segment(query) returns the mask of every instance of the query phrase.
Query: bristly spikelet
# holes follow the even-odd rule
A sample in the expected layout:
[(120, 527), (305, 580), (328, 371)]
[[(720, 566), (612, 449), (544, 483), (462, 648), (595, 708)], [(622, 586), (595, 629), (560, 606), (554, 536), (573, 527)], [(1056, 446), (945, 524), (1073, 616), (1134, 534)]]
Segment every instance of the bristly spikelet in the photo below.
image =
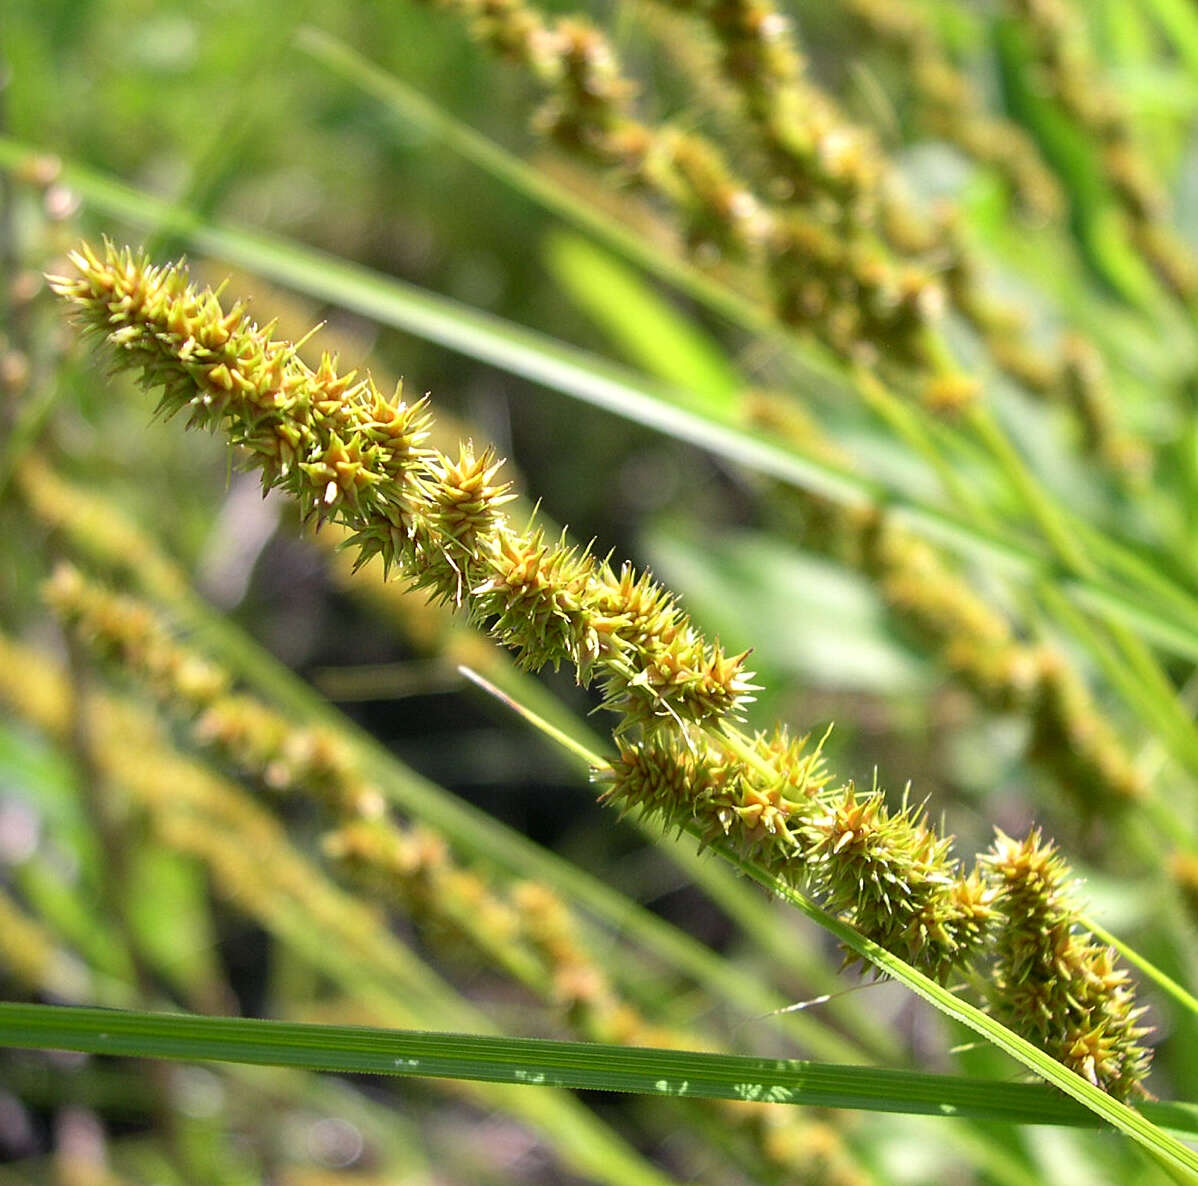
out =
[(1020, 21), (1040, 87), (1056, 99), (1067, 116), (1093, 141), (1109, 190), (1127, 218), (1129, 236), (1163, 285), (1184, 305), (1192, 301), (1198, 284), (1198, 264), (1192, 250), (1168, 223), (1168, 193), (1136, 139), (1135, 122), (1126, 109), (1122, 95), (1108, 83), (1088, 43), (1086, 27), (1080, 8), (1058, 0), (1008, 0), (1008, 6)]
[(559, 664), (564, 657), (576, 667), (585, 683), (602, 649), (591, 618), (596, 564), (588, 549), (584, 552), (562, 540), (550, 544), (539, 529), (526, 534), (506, 533), (492, 541), (480, 564), (481, 581), (472, 588), (472, 612), (502, 643), (512, 649), (521, 665), (529, 669)]
[(848, 921), (862, 933), (941, 981), (978, 954), (994, 919), (996, 891), (975, 874), (965, 879), (951, 853), (951, 839), (936, 836), (922, 816), (907, 808), (890, 812), (880, 792), (859, 793), (851, 786), (827, 787), (820, 746), (812, 747), (781, 732), (753, 738), (753, 763), (742, 762), (702, 737), (685, 741), (656, 734), (638, 744), (621, 742), (619, 760), (597, 778), (606, 785), (602, 800), (640, 809), (667, 827), (694, 828), (706, 843), (727, 839), (743, 854), (791, 885), (811, 893), (825, 908)]
[(772, 736), (756, 735), (752, 746), (762, 765), (752, 770), (704, 737), (684, 738), (656, 731), (638, 743), (620, 739), (618, 758), (610, 770), (596, 773), (596, 779), (605, 786), (600, 799), (626, 809), (637, 808), (660, 821), (665, 828), (695, 826), (706, 843), (728, 838), (744, 853), (775, 873), (788, 876), (789, 862), (801, 859), (794, 830), (814, 808), (814, 798), (822, 788), (823, 762), (819, 747), (807, 748), (805, 739), (791, 739), (782, 729)]
[(954, 144), (978, 161), (994, 167), (1006, 181), (1020, 205), (1040, 222), (1058, 218), (1065, 208), (1060, 184), (1039, 154), (1033, 139), (1017, 124), (986, 111), (985, 99), (970, 77), (957, 66), (950, 51), (938, 34), (931, 13), (917, 0), (844, 0), (837, 6), (850, 23), (853, 36), (862, 35), (890, 49), (898, 61), (904, 82), (912, 96), (915, 117), (937, 136)]
[(880, 791), (860, 794), (850, 784), (825, 800), (821, 812), (803, 826), (803, 837), (814, 892), (827, 909), (850, 920), (857, 929), (912, 964), (943, 981), (953, 967), (967, 963), (980, 946), (993, 916), (993, 893), (963, 889), (959, 863), (951, 857), (951, 839), (935, 835), (924, 818), (905, 805), (900, 811), (890, 812)]
[(75, 567), (62, 562), (44, 586), (43, 594), (52, 611), (101, 657), (136, 671), (157, 696), (176, 701), (192, 712), (228, 694), (232, 681), (227, 672), (197, 653), (177, 646), (162, 620), (145, 603), (113, 594), (88, 580)]
[(1138, 1041), (1150, 1031), (1137, 1023), (1146, 1010), (1135, 1005), (1129, 974), (1115, 965), (1115, 953), (1077, 926), (1070, 869), (1053, 845), (1034, 829), (1020, 842), (999, 831), (995, 843), (983, 859), (986, 876), (999, 892), (1002, 922), (993, 938), (996, 961), (992, 982), (992, 1007), (1001, 1019), (1012, 1024), (1065, 1065), (1120, 1099), (1143, 1093), (1141, 1083), (1147, 1073), (1152, 1052)]
[(460, 443), (457, 462), (443, 455), (432, 457), (428, 463), (428, 478), (420, 482), (425, 501), (424, 511), (431, 527), (456, 548), (472, 558), (477, 557), (479, 542), (490, 538), (503, 521), (499, 508), (515, 499), (508, 482), (495, 483), (494, 479), (503, 466), (489, 447), (477, 455), (471, 443)]
[[(663, 720), (696, 724), (737, 713), (752, 689), (742, 656), (730, 657), (701, 637), (667, 597), (656, 597), (647, 578), (616, 578), (603, 563), (563, 542), (550, 546), (536, 530), (513, 528), (503, 508), (512, 498), (491, 451), (462, 446), (456, 460), (425, 446), (431, 420), (425, 400), (410, 404), (382, 395), (370, 378), (339, 374), (327, 354), (316, 369), (306, 366), (290, 343), (275, 341), (237, 306), (226, 314), (214, 292), (191, 287), (184, 267), (153, 267), (144, 257), (108, 246), (102, 258), (85, 244), (70, 257), (79, 275), (50, 279), (54, 290), (77, 307), (86, 325), (116, 348), (118, 361), (141, 369), (145, 384), (163, 389), (161, 407), (168, 415), (187, 410), (191, 423), (225, 430), (262, 470), (264, 486), (288, 489), (312, 517), (333, 519), (350, 528), (365, 560), (377, 555), (413, 584), (467, 612), (515, 650), (527, 667), (570, 663), (583, 683), (600, 676), (605, 704), (639, 724)], [(659, 605), (655, 621), (645, 621), (645, 606)], [(634, 594), (627, 608), (618, 599), (624, 587)]]

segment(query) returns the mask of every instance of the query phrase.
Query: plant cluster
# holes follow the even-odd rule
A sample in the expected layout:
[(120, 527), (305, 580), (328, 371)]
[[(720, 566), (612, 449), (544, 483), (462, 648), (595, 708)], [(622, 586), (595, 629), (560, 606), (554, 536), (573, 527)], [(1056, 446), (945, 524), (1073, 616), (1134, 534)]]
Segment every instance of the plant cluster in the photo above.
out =
[[(599, 669), (604, 705), (618, 714), (619, 758), (596, 774), (610, 782), (605, 797), (659, 816), (668, 827), (694, 828), (705, 842), (729, 838), (766, 870), (805, 888), (864, 935), (943, 982), (954, 968), (970, 968), (993, 932), (999, 952), (1028, 949), (1041, 953), (994, 977), (1001, 1006), (1059, 1058), (1107, 1090), (1126, 1096), (1137, 1089), (1150, 1060), (1126, 978), (1079, 928), (1074, 912), (1053, 914), (1050, 925), (996, 854), (967, 876), (922, 811), (906, 803), (894, 812), (880, 791), (830, 785), (818, 755), (782, 731), (746, 739), (734, 726), (751, 686), (742, 664), (703, 639), (662, 589), (625, 567), (617, 578), (610, 565), (562, 541), (551, 547), (533, 528), (512, 529), (501, 507), (511, 498), (491, 455), (463, 445), (456, 461), (423, 445), (431, 415), (426, 399), (411, 406), (383, 397), (370, 380), (340, 375), (328, 355), (314, 371), (237, 307), (226, 313), (212, 290), (196, 290), (181, 267), (161, 267), (109, 245), (100, 256), (86, 246), (71, 256), (79, 274), (52, 285), (148, 384), (162, 388), (162, 410), (229, 433), (262, 470), (264, 483), (293, 492), (305, 512), (343, 521), (366, 560), (377, 553), (411, 585), (462, 609), (532, 668), (569, 661), (584, 683)], [(84, 613), (87, 631), (133, 649), (143, 640), (121, 631), (121, 615), (104, 614), (69, 577), (62, 579), (56, 595), (71, 613)], [(152, 656), (146, 661), (179, 683), (179, 661)], [(1101, 986), (1092, 999), (1078, 999), (1078, 984)], [(1041, 893), (1059, 898), (1060, 870)], [(1108, 961), (1104, 979), (1095, 972), (1095, 959)]]

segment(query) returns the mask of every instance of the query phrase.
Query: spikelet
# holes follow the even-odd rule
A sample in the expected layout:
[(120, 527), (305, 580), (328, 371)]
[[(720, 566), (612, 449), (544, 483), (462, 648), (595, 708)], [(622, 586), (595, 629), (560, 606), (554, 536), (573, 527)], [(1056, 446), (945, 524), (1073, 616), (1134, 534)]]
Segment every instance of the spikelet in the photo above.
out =
[[(926, 268), (896, 266), (872, 233), (845, 240), (831, 231), (851, 205), (861, 211), (847, 221), (867, 226), (873, 222), (878, 154), (869, 135), (841, 120), (831, 103), (814, 88), (804, 89), (796, 102), (790, 92), (800, 61), (792, 48), (786, 20), (762, 0), (726, 0), (709, 14), (729, 40), (728, 59), (751, 94), (750, 105), (766, 122), (774, 155), (787, 166), (786, 207), (774, 209), (776, 183), (765, 197), (732, 167), (722, 147), (696, 132), (641, 121), (633, 104), (635, 91), (603, 33), (577, 18), (550, 23), (533, 7), (518, 0), (445, 0), (448, 6), (470, 19), (478, 36), (535, 75), (548, 96), (534, 122), (558, 145), (668, 205), (693, 258), (701, 264), (727, 257), (761, 272), (774, 311), (785, 324), (812, 332), (845, 357), (876, 359), (879, 347), (899, 362), (931, 363), (922, 339), (943, 305), (939, 282)], [(796, 196), (799, 190), (821, 202), (802, 204)]]
[(1137, 1023), (1147, 1009), (1135, 1006), (1128, 972), (1117, 966), (1114, 950), (1099, 944), (1075, 923), (1077, 912), (1069, 868), (1054, 846), (1034, 830), (1020, 842), (999, 831), (995, 843), (982, 860), (987, 879), (1001, 895), (1002, 922), (994, 934), (995, 965), (992, 984), (993, 1011), (1071, 1069), (1120, 1098), (1143, 1094), (1142, 1083), (1152, 1054), (1139, 1042), (1150, 1030)]
[(1113, 196), (1125, 216), (1130, 239), (1166, 289), (1182, 304), (1188, 304), (1198, 292), (1198, 260), (1189, 246), (1173, 230), (1168, 221), (1169, 205), (1167, 193), (1136, 141), (1131, 122), (1118, 91), (1106, 81), (1088, 46), (1082, 16), (1068, 0), (1007, 0), (1029, 42), (1041, 84), (1075, 123), (1098, 146), (1101, 165)]
[(234, 693), (230, 674), (198, 651), (178, 642), (167, 622), (151, 606), (135, 598), (114, 593), (63, 562), (43, 589), (47, 604), (83, 643), (145, 687), (164, 705), (190, 722), (195, 740), (274, 791), (306, 790), (336, 815), (377, 816), (384, 809), (381, 793), (361, 772), (336, 733), (322, 727), (300, 727), (252, 696)]
[(424, 445), (431, 421), (426, 399), (412, 404), (383, 396), (370, 379), (340, 374), (327, 354), (316, 369), (306, 366), (289, 343), (274, 340), (237, 306), (225, 313), (215, 293), (191, 287), (184, 267), (156, 267), (129, 251), (108, 246), (101, 257), (85, 245), (71, 257), (78, 275), (51, 280), (56, 292), (76, 306), (85, 325), (108, 340), (121, 363), (141, 369), (145, 385), (162, 388), (161, 411), (188, 414), (190, 425), (224, 429), (261, 470), (264, 488), (282, 487), (296, 497), (306, 515), (336, 520), (350, 528), (363, 561), (377, 555), (410, 582), (461, 608), (515, 647), (528, 667), (569, 664), (584, 683), (599, 675), (606, 705), (636, 724), (666, 719), (696, 722), (737, 713), (754, 690), (742, 656), (731, 657), (701, 637), (674, 606), (647, 623), (640, 616), (641, 601), (627, 615), (616, 599), (624, 578), (563, 542), (549, 546), (537, 530), (512, 528), (502, 507), (512, 498), (491, 454), (463, 446), (456, 461)]
[(638, 744), (622, 744), (610, 771), (597, 772), (604, 801), (639, 809), (668, 828), (691, 828), (708, 843), (727, 839), (747, 858), (817, 899), (826, 908), (902, 958), (941, 980), (979, 951), (993, 917), (994, 893), (975, 876), (964, 878), (951, 854), (951, 839), (936, 836), (921, 813), (907, 807), (891, 812), (877, 788), (863, 794), (852, 786), (829, 786), (820, 748), (781, 731), (753, 738), (753, 763), (743, 762), (700, 740), (689, 744), (657, 735)]
[(839, 0), (839, 7), (855, 32), (888, 49), (901, 63), (904, 79), (911, 92), (916, 116), (930, 132), (957, 146), (974, 159), (997, 170), (1006, 180), (1021, 206), (1033, 217), (1043, 220), (1057, 219), (1065, 208), (1060, 186), (1040, 156), (1031, 138), (1016, 124), (986, 112), (982, 96), (969, 78), (954, 64), (937, 35), (926, 10), (908, 0)]
[(884, 156), (871, 134), (845, 121), (825, 94), (804, 79), (805, 64), (794, 40), (790, 20), (769, 0), (670, 0), (673, 5), (704, 20), (720, 48), (723, 73), (743, 99), (748, 116), (762, 140), (772, 167), (772, 190), (781, 193), (786, 201), (811, 206), (826, 217), (854, 225), (870, 225), (876, 217)]

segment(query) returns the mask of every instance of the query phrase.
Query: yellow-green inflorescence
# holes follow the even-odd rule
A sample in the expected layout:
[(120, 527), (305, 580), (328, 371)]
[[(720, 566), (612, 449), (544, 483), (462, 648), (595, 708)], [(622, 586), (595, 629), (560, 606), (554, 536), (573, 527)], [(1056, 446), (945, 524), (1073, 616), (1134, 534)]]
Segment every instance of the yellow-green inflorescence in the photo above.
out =
[(826, 773), (820, 749), (779, 729), (772, 735), (758, 734), (744, 756), (711, 743), (657, 734), (636, 744), (621, 744), (619, 758), (603, 776), (605, 800), (642, 809), (669, 826), (698, 825), (707, 843), (733, 837), (744, 855), (819, 899), (827, 908), (906, 961), (943, 981), (953, 968), (970, 964), (996, 918), (996, 891), (975, 874), (966, 877), (951, 853), (951, 838), (936, 836), (922, 812), (907, 805), (893, 812), (878, 788), (862, 794), (852, 785), (837, 785)]
[(1169, 196), (1137, 140), (1122, 95), (1106, 78), (1089, 45), (1083, 7), (1064, 0), (1007, 0), (1006, 6), (1019, 21), (1020, 35), (1025, 39), (1035, 74), (1034, 84), (1057, 100), (1062, 110), (1095, 146), (1113, 199), (1126, 216), (1129, 237), (1163, 286), (1184, 305), (1190, 303), (1198, 292), (1198, 258), (1169, 224)]
[(514, 527), (503, 510), (512, 497), (491, 452), (463, 444), (456, 459), (424, 446), (431, 418), (426, 401), (384, 396), (368, 377), (339, 373), (327, 354), (316, 369), (303, 363), (292, 344), (274, 340), (237, 305), (225, 312), (215, 292), (193, 288), (183, 267), (155, 267), (128, 251), (107, 250), (101, 257), (85, 246), (71, 256), (80, 275), (52, 281), (57, 292), (79, 306), (88, 325), (108, 337), (125, 363), (141, 368), (145, 384), (162, 388), (161, 408), (167, 415), (186, 410), (191, 425), (225, 429), (262, 471), (264, 488), (281, 487), (297, 497), (306, 515), (335, 519), (348, 526), (364, 560), (376, 555), (435, 598), (463, 608), (532, 668), (570, 663), (584, 684), (597, 679), (607, 705), (619, 713), (626, 727), (663, 718), (696, 724), (737, 714), (754, 689), (741, 656), (730, 656), (700, 636), (669, 594), (627, 566), (618, 571), (590, 551), (547, 537), (536, 526)]
[(253, 696), (232, 692), (232, 675), (199, 652), (180, 643), (162, 616), (147, 603), (109, 590), (64, 561), (45, 585), (44, 595), (51, 609), (79, 640), (147, 688), (162, 703), (190, 721), (194, 738), (233, 766), (261, 780), (269, 789), (282, 792), (302, 787), (337, 817), (380, 816), (385, 808), (380, 790), (363, 774), (337, 732), (320, 726), (301, 727)]
[[(193, 288), (183, 267), (155, 267), (127, 250), (96, 253), (85, 246), (71, 256), (78, 274), (51, 283), (149, 384), (161, 388), (166, 413), (187, 412), (193, 424), (225, 429), (263, 471), (264, 485), (288, 489), (309, 515), (344, 522), (364, 559), (377, 555), (407, 581), (468, 614), (532, 668), (569, 663), (583, 683), (595, 681), (616, 718), (617, 757), (595, 772), (606, 800), (733, 847), (907, 961), (939, 979), (982, 965), (990, 949), (997, 952), (994, 1007), (1071, 1068), (1118, 1095), (1134, 1094), (1150, 1060), (1126, 975), (1079, 927), (1064, 888), (1068, 870), (1053, 853), (1034, 884), (1019, 876), (1022, 866), (1005, 836), (968, 873), (917, 805), (891, 806), (877, 787), (863, 792), (828, 777), (819, 748), (780, 730), (749, 737), (735, 726), (753, 687), (742, 656), (729, 656), (699, 634), (669, 594), (650, 579), (529, 526), (513, 526), (504, 509), (511, 497), (491, 453), (464, 444), (455, 458), (428, 447), (429, 406), (383, 395), (369, 379), (339, 374), (331, 357), (313, 369), (236, 306), (226, 313), (215, 292)], [(1034, 833), (1021, 852), (1045, 852)]]

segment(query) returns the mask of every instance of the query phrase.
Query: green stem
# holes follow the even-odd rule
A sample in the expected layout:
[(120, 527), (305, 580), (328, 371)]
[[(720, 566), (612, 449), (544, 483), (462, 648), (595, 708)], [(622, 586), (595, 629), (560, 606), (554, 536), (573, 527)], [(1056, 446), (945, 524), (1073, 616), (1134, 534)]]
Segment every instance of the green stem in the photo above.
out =
[(1145, 957), (1108, 931), (1088, 916), (1083, 916), (1079, 919), (1080, 925), (1089, 930), (1103, 942), (1115, 948), (1127, 961), (1135, 966), (1167, 994), (1172, 997), (1188, 1011), (1198, 1017), (1198, 1000), (1181, 985)]

